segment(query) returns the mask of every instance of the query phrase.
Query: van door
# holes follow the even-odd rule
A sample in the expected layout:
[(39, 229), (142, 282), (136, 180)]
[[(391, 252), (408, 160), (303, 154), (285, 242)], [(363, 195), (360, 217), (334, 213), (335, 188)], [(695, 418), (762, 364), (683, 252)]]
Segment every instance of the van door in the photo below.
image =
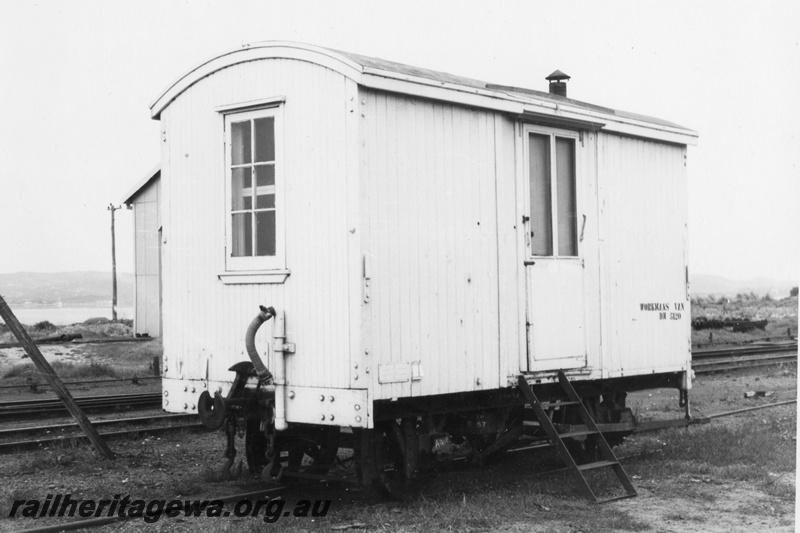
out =
[(525, 247), (525, 260), (527, 313), (526, 322), (528, 345), (527, 362), (521, 366), (531, 371), (542, 371), (583, 367), (587, 365), (587, 351), (584, 282), (584, 264), (581, 255), (582, 223), (586, 217), (579, 217), (578, 192), (580, 171), (577, 154), (581, 146), (577, 132), (528, 126), (523, 128), (524, 175), (525, 211), (522, 215)]

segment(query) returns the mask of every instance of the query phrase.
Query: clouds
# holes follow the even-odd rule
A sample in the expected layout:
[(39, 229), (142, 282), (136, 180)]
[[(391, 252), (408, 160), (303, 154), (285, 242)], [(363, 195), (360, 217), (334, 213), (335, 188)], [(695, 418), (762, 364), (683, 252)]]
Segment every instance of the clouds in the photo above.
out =
[[(4, 111), (0, 126), (0, 215), (20, 236), (0, 232), (0, 254), (0, 271), (110, 269), (108, 202), (117, 202), (160, 158), (159, 125), (149, 117), (149, 104), (175, 78), (215, 54), (247, 42), (274, 39), (297, 40), (505, 84), (545, 90), (545, 76), (557, 68), (571, 74), (570, 96), (597, 104), (660, 117), (699, 131), (700, 145), (689, 150), (691, 269), (738, 278), (755, 276), (796, 277), (800, 253), (797, 247), (798, 139), (800, 46), (792, 24), (800, 13), (796, 3), (708, 3), (574, 2), (564, 3), (504, 2), (114, 2), (80, 2), (0, 3), (0, 98)], [(132, 270), (132, 229), (129, 213), (118, 213), (119, 269)]]

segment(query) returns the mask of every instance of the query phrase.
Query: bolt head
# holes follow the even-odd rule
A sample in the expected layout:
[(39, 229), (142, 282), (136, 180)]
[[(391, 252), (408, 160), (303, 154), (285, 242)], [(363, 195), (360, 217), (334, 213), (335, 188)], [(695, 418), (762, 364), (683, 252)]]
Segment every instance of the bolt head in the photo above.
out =
[(325, 401), (325, 397), (324, 395), (320, 395), (320, 401), (323, 402)]
[(294, 391), (290, 391), (288, 395), (289, 399), (294, 399), (295, 397), (295, 393)]
[(360, 408), (360, 404), (356, 404), (354, 407), (355, 410), (358, 411), (359, 411), (361, 407)]
[(323, 422), (326, 418), (324, 414), (321, 415), (321, 419)]
[(356, 416), (355, 418), (356, 422), (360, 423), (361, 421), (362, 420), (360, 416)]

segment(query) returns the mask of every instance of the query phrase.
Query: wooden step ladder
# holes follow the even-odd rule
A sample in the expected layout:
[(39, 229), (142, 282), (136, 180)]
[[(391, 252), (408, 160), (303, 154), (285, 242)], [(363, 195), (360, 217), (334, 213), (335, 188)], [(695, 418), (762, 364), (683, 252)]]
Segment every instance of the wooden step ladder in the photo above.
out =
[[(561, 387), (566, 394), (566, 400), (553, 402), (540, 402), (523, 375), (518, 377), (518, 387), (534, 411), (541, 426), (545, 429), (550, 440), (558, 452), (560, 456), (578, 482), (581, 490), (587, 498), (597, 503), (602, 503), (636, 496), (637, 492), (621, 465), (577, 393), (563, 372), (559, 371), (558, 377)], [(625, 491), (623, 495), (602, 499), (595, 494), (583, 473), (589, 470), (611, 467)], [(563, 440), (565, 438), (596, 435), (598, 447), (602, 460), (578, 465)], [(575, 406), (582, 420), (586, 430), (563, 433), (558, 432), (545, 410), (556, 406)]]

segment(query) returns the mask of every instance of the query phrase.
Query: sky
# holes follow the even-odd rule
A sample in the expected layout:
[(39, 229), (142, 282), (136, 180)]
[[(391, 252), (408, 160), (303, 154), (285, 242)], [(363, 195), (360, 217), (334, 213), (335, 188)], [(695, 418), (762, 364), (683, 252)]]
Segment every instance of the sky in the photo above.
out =
[[(254, 41), (290, 39), (503, 84), (546, 91), (545, 77), (557, 68), (571, 75), (569, 97), (600, 105), (663, 118), (699, 132), (699, 146), (688, 148), (690, 271), (743, 280), (760, 276), (797, 281), (800, 276), (800, 170), (798, 166), (800, 139), (800, 2), (674, 2), (398, 1), (184, 2), (172, 1), (2, 1), (0, 11), (0, 272), (111, 270), (110, 204), (118, 205), (130, 188), (160, 161), (159, 124), (150, 118), (149, 106), (173, 80), (211, 57)], [(130, 211), (116, 211), (118, 270), (133, 272), (133, 225)]]

